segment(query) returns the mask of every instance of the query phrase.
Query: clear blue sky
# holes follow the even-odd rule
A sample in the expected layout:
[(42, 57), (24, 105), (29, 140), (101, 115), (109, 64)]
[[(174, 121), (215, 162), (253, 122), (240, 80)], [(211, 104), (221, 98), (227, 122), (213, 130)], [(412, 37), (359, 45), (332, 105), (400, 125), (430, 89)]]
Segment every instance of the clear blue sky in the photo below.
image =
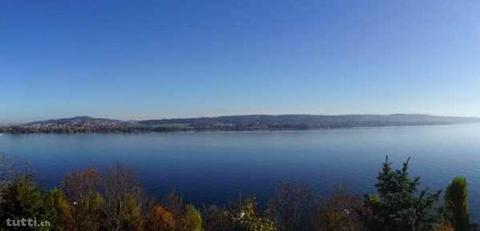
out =
[(438, 0), (366, 1), (276, 0), (158, 1), (40, 1), (2, 0), (0, 6), (0, 123), (7, 123), (81, 115), (127, 119), (159, 118), (264, 113), (272, 114), (293, 113), (334, 114), (363, 113), (421, 113), (451, 115), (480, 116), (480, 1), (442, 1)]

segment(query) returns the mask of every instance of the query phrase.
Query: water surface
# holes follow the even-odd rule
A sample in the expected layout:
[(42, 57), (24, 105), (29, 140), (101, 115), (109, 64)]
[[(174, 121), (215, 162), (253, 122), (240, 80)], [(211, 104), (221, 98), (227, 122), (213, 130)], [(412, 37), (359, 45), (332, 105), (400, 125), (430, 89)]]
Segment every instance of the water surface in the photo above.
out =
[(310, 184), (315, 191), (322, 195), (327, 195), (340, 186), (352, 192), (359, 194), (372, 191), (375, 178), (387, 153), (398, 168), (407, 157), (411, 156), (411, 174), (421, 177), (422, 185), (435, 190), (444, 188), (454, 176), (462, 175), (467, 177), (470, 187), (470, 205), (478, 222), (480, 207), (480, 125), (450, 125), (440, 126), (363, 128), (327, 130), (292, 131), (228, 132), (209, 132), (126, 134), (87, 134), (65, 135), (38, 134), (28, 135), (0, 135), (0, 151), (19, 161), (29, 161), (40, 183), (46, 187), (58, 185), (65, 173), (88, 167), (104, 168), (118, 163), (133, 168), (146, 189), (153, 195), (164, 195), (174, 189), (182, 194), (186, 200), (196, 203), (219, 203), (238, 198), (239, 193), (257, 195), (260, 199), (265, 198), (271, 193), (275, 184), (281, 181), (292, 181)]

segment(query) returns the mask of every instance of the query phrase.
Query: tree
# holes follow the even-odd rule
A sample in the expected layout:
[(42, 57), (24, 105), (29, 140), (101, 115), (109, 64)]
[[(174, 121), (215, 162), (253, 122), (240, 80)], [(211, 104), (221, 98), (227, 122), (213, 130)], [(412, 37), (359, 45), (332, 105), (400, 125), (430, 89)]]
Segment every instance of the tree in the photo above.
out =
[(257, 212), (257, 204), (255, 198), (248, 198), (238, 203), (234, 203), (230, 202), (226, 207), (220, 207), (212, 205), (204, 210), (205, 222), (205, 230), (208, 231), (226, 231), (224, 230), (233, 231), (273, 231), (278, 230), (274, 221), (266, 214)]
[(141, 226), (143, 215), (148, 212), (148, 201), (142, 190), (141, 186), (136, 179), (134, 173), (129, 169), (120, 166), (116, 166), (107, 170), (106, 174), (101, 178), (101, 191), (104, 196), (104, 205), (102, 210), (106, 217), (106, 225), (108, 229), (115, 230), (122, 228), (130, 230)]
[(387, 157), (377, 178), (377, 182), (375, 186), (377, 190), (377, 195), (365, 195), (364, 205), (371, 211), (370, 216), (363, 217), (366, 225), (369, 230), (379, 230), (392, 231), (409, 230), (413, 231), (424, 230), (433, 230), (440, 218), (436, 206), (441, 190), (435, 193), (431, 193), (426, 190), (418, 190), (419, 182), (419, 177), (411, 178), (408, 171), (409, 159), (404, 163), (402, 168), (398, 170), (393, 170)]
[(234, 222), (236, 228), (232, 230), (245, 231), (273, 231), (278, 230), (274, 222), (266, 216), (261, 214), (257, 214), (257, 204), (255, 198), (248, 198), (242, 204), (238, 213), (230, 213), (230, 217)]
[(202, 225), (202, 217), (200, 212), (192, 205), (186, 205), (185, 208), (183, 220), (184, 228), (185, 231), (201, 231), (203, 230)]
[[(33, 183), (31, 176), (27, 175), (20, 175), (12, 182), (2, 189), (2, 199), (0, 203), (0, 220), (5, 221), (0, 224), (0, 229), (5, 230), (25, 230), (26, 227), (6, 227), (6, 223), (7, 219), (35, 219), (41, 221), (48, 221), (50, 222), (55, 220), (55, 214), (51, 207), (45, 202), (46, 198), (45, 193)], [(43, 226), (45, 227), (38, 227), (38, 230), (50, 230), (51, 227)]]
[(175, 221), (175, 231), (203, 231), (203, 223), (201, 214), (193, 205), (189, 204), (185, 205), (182, 196), (173, 191), (164, 199), (165, 206), (169, 212), (171, 212), (172, 216)]
[(155, 205), (151, 210), (148, 216), (144, 225), (144, 230), (147, 231), (174, 231), (176, 226), (175, 220), (173, 214), (164, 207), (160, 205)]
[(94, 169), (90, 168), (82, 171), (77, 171), (66, 175), (61, 185), (61, 188), (65, 195), (67, 199), (73, 202), (77, 202), (83, 198), (91, 194), (98, 192), (100, 187), (100, 173)]
[(97, 192), (93, 192), (83, 197), (78, 201), (73, 203), (72, 209), (72, 213), (74, 218), (74, 223), (77, 230), (96, 230), (100, 229), (103, 225), (104, 218), (104, 214), (102, 213), (102, 209), (104, 202), (103, 197)]
[(165, 205), (168, 209), (170, 211), (171, 211), (176, 220), (181, 220), (181, 219), (184, 214), (184, 206), (183, 197), (174, 190), (163, 200)]
[(232, 218), (230, 217), (230, 213), (226, 208), (215, 205), (210, 205), (202, 210), (202, 214), (204, 215), (204, 226), (206, 231), (216, 231), (233, 230), (233, 226), (234, 226)]
[(97, 230), (101, 228), (103, 224), (104, 213), (102, 211), (104, 200), (98, 191), (100, 183), (100, 176), (99, 172), (93, 169), (85, 169), (87, 170), (74, 172), (66, 175), (62, 183), (61, 188), (65, 194), (69, 204), (71, 205), (71, 210), (73, 221), (74, 230)]
[(120, 224), (116, 229), (126, 230), (133, 231), (138, 230), (140, 231), (142, 226), (143, 220), (142, 216), (141, 209), (137, 200), (132, 195), (128, 194), (123, 198), (122, 197), (123, 204), (119, 210)]
[(275, 195), (269, 206), (280, 231), (287, 231), (306, 230), (311, 229), (311, 211), (313, 207), (313, 193), (308, 186), (302, 184), (282, 183), (275, 188)]
[(314, 220), (315, 230), (320, 231), (355, 231), (362, 230), (362, 225), (359, 220), (358, 211), (362, 209), (362, 204), (361, 199), (347, 194), (342, 191), (337, 191), (332, 197), (322, 200), (318, 205), (316, 209)]
[(64, 192), (57, 188), (54, 188), (48, 193), (46, 201), (47, 206), (53, 209), (54, 215), (55, 220), (52, 220), (51, 222), (55, 228), (55, 230), (70, 230), (74, 229), (74, 224), (72, 214), (72, 210), (71, 206), (65, 197)]
[(0, 154), (0, 202), (2, 199), (2, 189), (9, 186), (11, 183), (15, 181), (23, 178), (27, 176), (31, 178), (32, 176), (28, 163), (26, 163), (22, 166), (20, 167), (24, 167), (26, 169), (22, 172), (23, 171), (17, 171), (20, 166), (15, 162), (13, 161), (5, 155), (1, 153)]
[(465, 177), (455, 177), (447, 188), (444, 198), (444, 203), (447, 220), (451, 223), (456, 231), (468, 231), (472, 229), (470, 222), (470, 215), (468, 209), (468, 193), (467, 182)]

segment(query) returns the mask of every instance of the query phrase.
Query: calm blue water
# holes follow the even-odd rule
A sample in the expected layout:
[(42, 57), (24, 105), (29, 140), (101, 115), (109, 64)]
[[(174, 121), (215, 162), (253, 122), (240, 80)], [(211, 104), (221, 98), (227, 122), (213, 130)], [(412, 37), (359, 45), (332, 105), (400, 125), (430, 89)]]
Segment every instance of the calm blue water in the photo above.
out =
[(197, 203), (221, 202), (238, 198), (239, 193), (246, 194), (256, 194), (260, 199), (265, 198), (271, 193), (275, 184), (281, 181), (293, 181), (307, 183), (320, 194), (328, 194), (339, 186), (353, 192), (360, 193), (372, 191), (376, 175), (386, 154), (399, 167), (408, 156), (412, 156), (411, 171), (413, 175), (420, 176), (424, 185), (436, 190), (444, 188), (453, 177), (459, 175), (466, 176), (470, 185), (470, 203), (477, 221), (480, 215), (480, 125), (456, 125), (450, 126), (364, 128), (327, 130), (254, 132), (168, 133), (135, 134), (127, 135), (119, 134), (39, 135), (0, 135), (0, 151), (19, 161), (29, 161), (41, 184), (50, 187), (58, 184), (66, 172), (87, 167), (95, 167), (102, 168), (119, 163), (135, 169), (140, 179), (148, 191), (155, 195), (164, 195), (174, 189), (184, 195), (185, 199)]

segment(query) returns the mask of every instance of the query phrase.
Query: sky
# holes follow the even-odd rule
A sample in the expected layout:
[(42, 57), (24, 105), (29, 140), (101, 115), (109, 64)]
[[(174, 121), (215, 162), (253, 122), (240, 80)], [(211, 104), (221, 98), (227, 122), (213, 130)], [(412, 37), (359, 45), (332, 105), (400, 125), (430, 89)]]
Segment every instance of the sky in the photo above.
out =
[(83, 115), (121, 119), (143, 119), (246, 114), (370, 114), (415, 113), (443, 115), (480, 116), (480, 5), (480, 1), (403, 0), (399, 1), (337, 0), (333, 1), (309, 0), (219, 0), (125, 1), (121, 0), (51, 1), (2, 0), (0, 4), (0, 124)]

